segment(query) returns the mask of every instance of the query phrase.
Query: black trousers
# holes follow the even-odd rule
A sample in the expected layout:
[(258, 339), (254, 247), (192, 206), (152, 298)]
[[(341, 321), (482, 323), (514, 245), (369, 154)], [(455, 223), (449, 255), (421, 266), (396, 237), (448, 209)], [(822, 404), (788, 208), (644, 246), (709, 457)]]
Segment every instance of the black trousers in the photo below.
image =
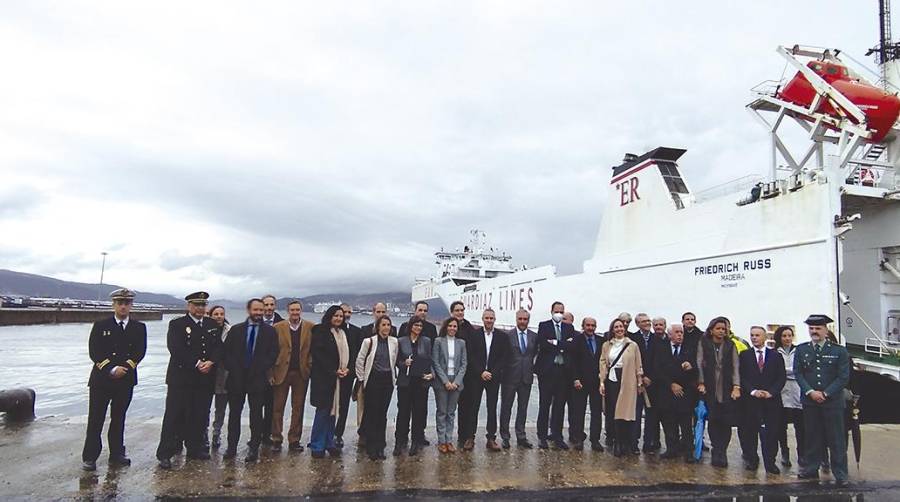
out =
[(263, 393), (262, 424), (262, 437), (264, 442), (271, 441), (271, 435), (273, 419), (274, 397), (273, 386), (267, 385)]
[[(409, 444), (411, 430), (411, 439), (414, 444), (424, 442), (425, 434), (428, 400), (428, 393), (430, 382), (425, 381), (420, 377), (410, 377), (408, 385), (397, 387), (397, 417), (395, 433), (395, 444), (399, 446)], [(410, 430), (410, 421), (412, 425)]]
[(126, 413), (132, 399), (133, 391), (133, 385), (119, 385), (117, 386), (89, 386), (89, 410), (86, 436), (82, 456), (82, 461), (96, 461), (102, 449), (101, 435), (107, 411), (111, 406), (110, 415), (110, 422), (107, 439), (110, 455), (124, 455), (124, 429)]
[(540, 440), (563, 441), (562, 430), (566, 406), (569, 400), (571, 388), (571, 384), (566, 377), (563, 366), (554, 364), (549, 370), (538, 376), (539, 392), (539, 408), (537, 420), (537, 433)]
[(213, 425), (214, 432), (220, 432), (224, 423), (228, 399), (228, 394), (215, 394), (214, 399), (215, 407)]
[(634, 422), (630, 421), (615, 419), (616, 406), (621, 387), (622, 369), (615, 369), (618, 380), (614, 382), (607, 378), (605, 382), (605, 393), (604, 400), (606, 417), (611, 421), (607, 423), (607, 437), (612, 437), (612, 445), (618, 448), (627, 448), (632, 444)]
[(377, 373), (373, 369), (365, 386), (364, 403), (364, 415), (366, 419), (366, 426), (365, 430), (367, 451), (370, 455), (383, 453), (386, 443), (387, 414), (394, 389), (392, 377), (389, 372)]
[[(603, 417), (602, 411), (603, 407), (603, 396), (599, 393), (599, 385), (583, 386), (581, 390), (572, 389), (571, 394), (569, 412), (569, 440), (573, 442), (583, 442), (588, 439), (592, 442), (599, 442), (602, 431)], [(589, 435), (585, 434), (584, 429), (588, 405), (590, 405), (590, 416)]]
[(228, 395), (228, 406), (229, 410), (228, 425), (228, 449), (236, 450), (239, 443), (241, 432), (241, 418), (245, 402), (249, 403), (250, 413), (250, 447), (254, 449), (258, 448), (263, 438), (264, 422), (263, 416), (264, 392), (255, 392), (231, 391)]
[(351, 399), (351, 395), (355, 380), (348, 380), (340, 386), (339, 395), (339, 415), (336, 421), (334, 434), (335, 438), (342, 438), (346, 427), (347, 418), (349, 411), (349, 406)]
[(189, 454), (197, 452), (204, 448), (206, 426), (213, 394), (212, 389), (204, 387), (175, 387), (169, 386), (167, 390), (165, 409), (160, 436), (160, 440), (156, 455), (159, 460), (168, 459), (177, 453), (183, 440)]
[(675, 409), (659, 409), (660, 416), (663, 427), (665, 433), (666, 451), (683, 455), (688, 455), (693, 453), (693, 412), (689, 410), (684, 411)]
[(497, 433), (497, 410), (500, 387), (500, 381), (497, 379), (488, 381), (484, 381), (480, 377), (476, 380), (465, 383), (466, 388), (472, 387), (472, 391), (470, 406), (467, 415), (464, 419), (467, 421), (464, 439), (474, 439), (477, 432), (478, 424), (478, 418), (483, 397), (486, 393), (487, 418), (486, 429), (486, 439), (495, 441)]
[(779, 444), (783, 458), (789, 458), (789, 451), (787, 433), (787, 424), (792, 423), (794, 427), (798, 462), (802, 462), (805, 453), (804, 442), (804, 426), (802, 409), (786, 407), (782, 409), (782, 415), (783, 419), (779, 436)]
[[(747, 449), (743, 450), (744, 460), (755, 464), (759, 462), (760, 458), (757, 451), (761, 444), (763, 464), (767, 466), (774, 466), (782, 421), (781, 406), (767, 406), (761, 409), (748, 406), (745, 409), (743, 424), (744, 434), (744, 445)], [(747, 397), (753, 399), (757, 398)]]
[(711, 456), (715, 459), (727, 460), (727, 452), (732, 436), (732, 426), (729, 421), (721, 419), (710, 419), (708, 422), (708, 431), (710, 440), (712, 447)]
[(526, 440), (526, 430), (525, 430), (528, 406), (531, 392), (532, 384), (526, 384), (521, 383), (509, 384), (507, 383), (501, 384), (500, 425), (500, 435), (503, 439), (510, 440), (510, 432), (509, 427), (511, 418), (513, 402), (516, 402), (515, 434), (518, 441)]
[(655, 405), (656, 397), (656, 393), (655, 389), (649, 388), (645, 390), (651, 403), (651, 408), (646, 408), (643, 396), (638, 396), (636, 412), (636, 420), (633, 426), (634, 435), (632, 447), (637, 449), (641, 434), (641, 419), (643, 415), (643, 447), (645, 451), (660, 448), (660, 434), (661, 422), (658, 410)]

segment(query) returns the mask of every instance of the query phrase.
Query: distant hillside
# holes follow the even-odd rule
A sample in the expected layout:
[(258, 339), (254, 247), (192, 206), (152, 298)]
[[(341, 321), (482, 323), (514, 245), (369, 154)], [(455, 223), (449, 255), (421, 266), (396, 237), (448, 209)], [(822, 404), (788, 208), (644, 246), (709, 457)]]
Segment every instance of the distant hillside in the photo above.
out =
[[(345, 302), (355, 307), (370, 308), (377, 302), (382, 302), (394, 304), (402, 308), (411, 304), (411, 294), (407, 292), (386, 292), (384, 293), (360, 294), (336, 293), (311, 295), (300, 299), (304, 306), (304, 311), (311, 312), (313, 307), (316, 303), (336, 301)], [(243, 311), (246, 302), (227, 299), (213, 299), (210, 304), (221, 305), (230, 310), (238, 309)], [(277, 310), (285, 311), (289, 302), (295, 298), (279, 298), (276, 300)]]
[[(97, 300), (99, 290), (102, 300), (108, 300), (108, 294), (122, 286), (111, 284), (104, 285), (64, 281), (44, 276), (0, 269), (0, 294), (35, 297), (68, 298), (82, 300)], [(183, 305), (184, 301), (171, 295), (137, 291), (136, 302), (178, 306)]]

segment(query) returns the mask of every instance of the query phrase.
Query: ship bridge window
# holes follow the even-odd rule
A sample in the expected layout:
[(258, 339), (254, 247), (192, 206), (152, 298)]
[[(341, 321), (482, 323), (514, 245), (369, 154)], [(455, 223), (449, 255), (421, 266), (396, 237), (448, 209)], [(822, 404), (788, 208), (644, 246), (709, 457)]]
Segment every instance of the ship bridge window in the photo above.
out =
[(675, 164), (671, 162), (666, 162), (660, 161), (658, 164), (659, 169), (669, 191), (674, 194), (688, 194), (689, 192)]

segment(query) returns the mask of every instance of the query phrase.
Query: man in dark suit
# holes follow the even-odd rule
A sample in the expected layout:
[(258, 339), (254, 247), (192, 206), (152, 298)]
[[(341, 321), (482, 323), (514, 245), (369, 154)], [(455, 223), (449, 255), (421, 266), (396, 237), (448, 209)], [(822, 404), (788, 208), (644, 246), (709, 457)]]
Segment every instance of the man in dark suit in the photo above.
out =
[[(576, 335), (571, 343), (567, 360), (568, 370), (572, 383), (569, 413), (570, 419), (569, 438), (576, 450), (582, 450), (585, 439), (590, 439), (592, 451), (605, 451), (600, 440), (603, 421), (603, 398), (600, 393), (599, 366), (602, 343), (600, 336), (596, 335), (597, 322), (594, 318), (586, 317), (582, 321), (582, 333)], [(588, 404), (590, 404), (591, 416), (588, 436), (584, 431), (585, 417)]]
[(683, 325), (677, 323), (670, 326), (668, 333), (668, 343), (656, 343), (654, 381), (658, 391), (653, 406), (657, 408), (665, 432), (666, 450), (660, 458), (675, 458), (682, 454), (687, 462), (693, 461), (693, 427), (692, 423), (693, 411), (698, 399), (697, 385), (698, 371), (696, 367), (697, 345), (685, 342)]
[[(458, 328), (456, 338), (464, 341), (468, 344), (468, 340), (476, 330), (471, 323), (465, 319), (465, 304), (461, 301), (457, 300), (452, 302), (449, 309), (451, 317), (457, 320)], [(467, 393), (465, 383), (458, 399), (457, 412), (458, 417), (467, 417), (470, 409), (471, 393)], [(459, 447), (462, 448), (465, 442), (465, 436), (466, 420), (460, 418), (457, 422), (457, 442)]]
[[(437, 336), (437, 330), (436, 326), (427, 320), (428, 308), (427, 302), (419, 301), (415, 303), (414, 317), (423, 320), (423, 325), (422, 336), (427, 337), (433, 341)], [(408, 322), (403, 322), (398, 331), (398, 336), (401, 337), (408, 336)]]
[(797, 477), (801, 479), (818, 479), (820, 466), (824, 455), (824, 447), (827, 443), (831, 456), (831, 469), (838, 487), (845, 487), (848, 483), (846, 432), (844, 421), (845, 400), (843, 394), (849, 381), (850, 369), (849, 354), (844, 347), (827, 341), (827, 324), (834, 322), (828, 315), (816, 314), (808, 317), (806, 321), (811, 341), (797, 346), (794, 361), (794, 373), (801, 390), (806, 450), (803, 468)]
[(279, 351), (275, 329), (262, 321), (264, 309), (262, 299), (255, 298), (247, 302), (248, 319), (231, 327), (224, 349), (224, 362), (228, 371), (227, 385), (229, 396), (228, 446), (223, 458), (235, 458), (241, 430), (241, 416), (245, 402), (249, 402), (250, 412), (250, 432), (249, 451), (244, 461), (253, 462), (258, 459), (258, 450), (263, 438), (264, 429), (263, 408), (265, 391), (269, 384), (268, 373), (275, 363)]
[[(638, 313), (635, 317), (635, 322), (639, 330), (629, 336), (637, 344), (640, 350), (644, 373), (643, 380), (644, 387), (651, 405), (646, 411), (646, 418), (644, 422), (643, 441), (643, 453), (654, 453), (660, 449), (660, 421), (653, 404), (656, 397), (657, 387), (653, 385), (654, 357), (656, 344), (665, 342), (665, 319), (657, 318), (656, 329), (647, 313)], [(645, 401), (640, 397), (637, 401), (637, 410), (633, 436), (632, 453), (639, 454), (638, 445), (641, 435), (641, 423), (645, 410)]]
[[(271, 435), (274, 411), (274, 387), (269, 383), (264, 391), (263, 419), (264, 423), (262, 444), (268, 446), (272, 445)], [(262, 297), (264, 306), (264, 312), (262, 322), (273, 328), (275, 324), (284, 320), (282, 316), (276, 311), (276, 307), (277, 301), (274, 295), (268, 294)]]
[(514, 400), (517, 405), (515, 425), (516, 438), (518, 447), (530, 450), (533, 446), (527, 439), (525, 427), (529, 400), (533, 383), (534, 361), (538, 351), (537, 334), (528, 328), (530, 320), (530, 313), (524, 309), (519, 309), (516, 314), (516, 327), (508, 332), (509, 347), (502, 379), (501, 389), (500, 433), (502, 440), (502, 448), (510, 448), (510, 434), (509, 427)]
[(483, 327), (477, 329), (466, 343), (467, 367), (464, 383), (463, 393), (467, 393), (470, 405), (467, 415), (461, 418), (466, 421), (464, 450), (471, 451), (474, 447), (474, 440), (477, 429), (478, 415), (483, 394), (487, 394), (486, 448), (491, 451), (500, 451), (500, 446), (496, 444), (497, 422), (497, 404), (509, 343), (506, 332), (494, 329), (495, 311), (489, 308), (483, 311), (482, 318)]
[(168, 469), (172, 468), (171, 457), (177, 453), (183, 440), (187, 450), (187, 459), (207, 460), (211, 457), (205, 443), (205, 429), (215, 385), (215, 366), (221, 363), (222, 353), (221, 340), (218, 334), (218, 324), (205, 316), (209, 293), (201, 291), (186, 295), (188, 313), (169, 322), (167, 335), (167, 345), (170, 355), (166, 375), (167, 393), (159, 445), (156, 454), (160, 468)]
[(118, 289), (109, 294), (113, 304), (114, 315), (94, 323), (89, 338), (89, 355), (93, 363), (89, 380), (89, 410), (85, 441), (82, 456), (82, 468), (87, 471), (96, 471), (96, 461), (102, 449), (101, 435), (107, 411), (111, 407), (108, 434), (109, 464), (113, 466), (127, 466), (131, 463), (125, 454), (124, 441), (124, 424), (127, 410), (132, 399), (133, 389), (137, 382), (137, 367), (146, 353), (147, 337), (146, 326), (141, 322), (129, 319), (135, 293), (127, 289)]
[(696, 326), (697, 319), (695, 314), (691, 312), (685, 312), (682, 316), (682, 323), (684, 334), (684, 343), (695, 348), (699, 343), (704, 333), (704, 331)]
[[(343, 303), (340, 306), (344, 314), (344, 329), (350, 353), (349, 361), (351, 361), (351, 366), (354, 364), (360, 349), (362, 341), (362, 336), (361, 329), (357, 326), (350, 323), (352, 313), (352, 309), (349, 304)], [(340, 386), (340, 403), (339, 414), (335, 426), (335, 446), (338, 448), (343, 448), (344, 442), (342, 437), (345, 430), (352, 390), (355, 382), (351, 381), (348, 384)], [(355, 380), (355, 371), (350, 371), (351, 378)]]
[(758, 469), (757, 438), (761, 443), (762, 455), (765, 471), (771, 474), (780, 474), (780, 470), (775, 463), (778, 437), (781, 425), (782, 409), (781, 393), (786, 381), (784, 361), (781, 355), (764, 345), (768, 335), (764, 327), (753, 326), (750, 331), (751, 349), (743, 351), (739, 356), (740, 376), (742, 391), (743, 417), (747, 451), (744, 451), (745, 467), (749, 471)]
[(540, 449), (548, 449), (548, 439), (560, 450), (569, 450), (568, 446), (563, 439), (562, 431), (565, 408), (571, 394), (571, 381), (567, 375), (565, 364), (569, 344), (573, 341), (576, 333), (571, 324), (563, 323), (565, 307), (562, 303), (557, 301), (551, 305), (551, 319), (539, 323), (537, 334), (538, 338), (539, 350), (535, 364), (535, 373), (538, 377), (539, 391), (539, 410), (537, 420), (537, 431)]

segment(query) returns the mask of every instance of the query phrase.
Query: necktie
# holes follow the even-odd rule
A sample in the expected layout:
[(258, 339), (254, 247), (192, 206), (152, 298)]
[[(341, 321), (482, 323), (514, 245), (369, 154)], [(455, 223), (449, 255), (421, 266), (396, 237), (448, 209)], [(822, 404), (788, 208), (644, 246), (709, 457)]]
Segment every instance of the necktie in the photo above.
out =
[(675, 345), (673, 354), (676, 359), (677, 359), (679, 355), (680, 347), (679, 345)]
[(821, 351), (821, 346), (818, 344), (814, 344), (815, 352), (817, 354), (819, 354)]
[(527, 348), (526, 344), (526, 340), (525, 333), (521, 331), (519, 332), (520, 348), (522, 354), (526, 353)]
[[(559, 324), (554, 323), (556, 340), (557, 340), (557, 349), (561, 341), (561, 329)], [(563, 356), (560, 354), (558, 352), (554, 359), (554, 363), (557, 365), (562, 365), (564, 362)]]
[(197, 323), (198, 327), (202, 328), (203, 324), (203, 322), (202, 317)]
[(251, 325), (249, 334), (247, 340), (247, 344), (246, 361), (245, 366), (249, 368), (251, 364), (253, 355), (256, 335), (257, 325)]
[(125, 327), (124, 321), (121, 321), (120, 320), (119, 325), (124, 333)]
[(758, 355), (757, 360), (758, 366), (760, 371), (762, 371), (764, 366), (764, 355), (762, 350), (757, 350)]
[(592, 355), (594, 355), (596, 354), (594, 342), (594, 337), (592, 336), (588, 338), (589, 349), (590, 348)]

